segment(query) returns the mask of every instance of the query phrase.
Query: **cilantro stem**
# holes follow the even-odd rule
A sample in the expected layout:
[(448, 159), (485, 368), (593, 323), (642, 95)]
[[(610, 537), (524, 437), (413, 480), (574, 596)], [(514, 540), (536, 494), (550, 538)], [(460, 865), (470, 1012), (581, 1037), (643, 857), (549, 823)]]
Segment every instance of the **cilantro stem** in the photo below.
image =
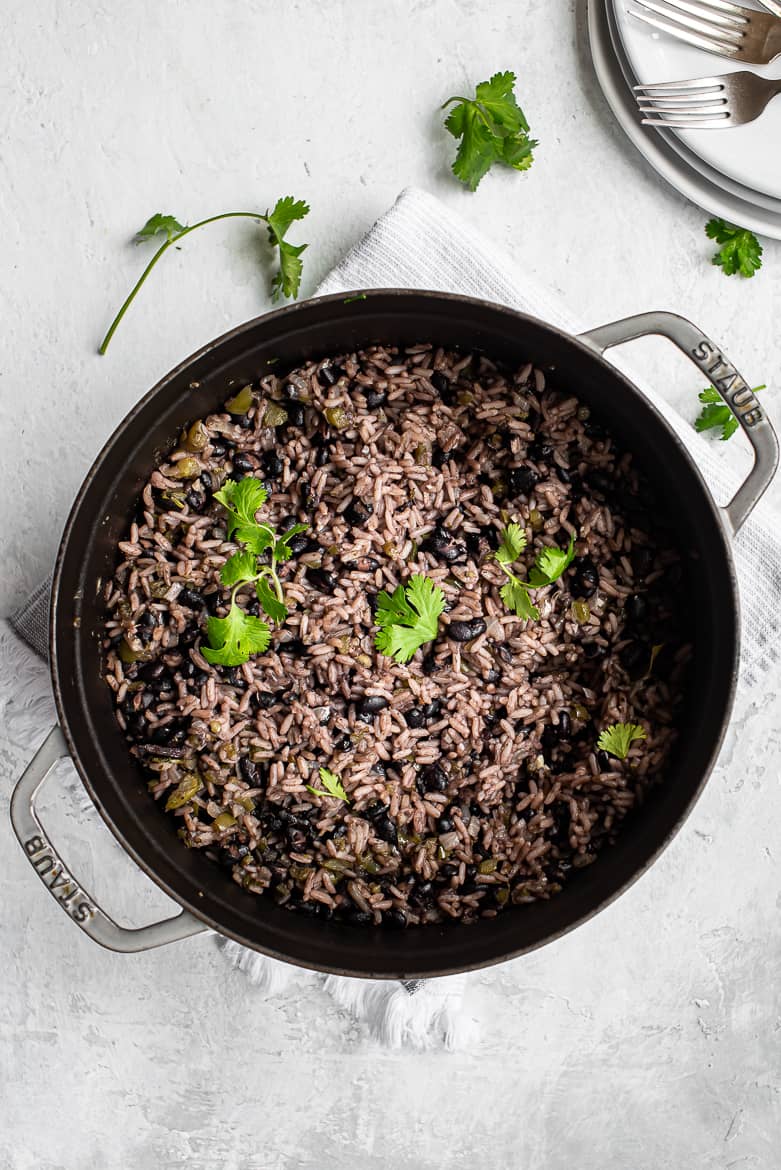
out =
[(99, 347), (98, 354), (104, 355), (113, 336), (122, 319), (151, 272), (157, 263), (168, 248), (177, 243), (187, 235), (199, 228), (214, 222), (228, 218), (241, 217), (252, 218), (261, 222), (265, 217), (263, 213), (235, 211), (224, 213), (209, 217), (185, 228), (165, 241), (154, 254), (117, 313)]

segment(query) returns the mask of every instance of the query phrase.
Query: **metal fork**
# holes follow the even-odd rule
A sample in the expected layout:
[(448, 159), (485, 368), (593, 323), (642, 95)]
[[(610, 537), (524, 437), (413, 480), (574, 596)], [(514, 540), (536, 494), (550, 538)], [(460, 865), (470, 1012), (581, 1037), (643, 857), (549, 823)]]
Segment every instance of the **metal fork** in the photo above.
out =
[(627, 9), (635, 18), (680, 40), (721, 56), (756, 65), (768, 64), (781, 53), (781, 19), (725, 0), (633, 0), (634, 7)]
[(644, 125), (689, 129), (710, 128), (721, 129), (744, 124), (758, 118), (772, 99), (781, 93), (781, 81), (762, 78), (747, 71), (740, 71), (724, 76), (664, 83), (637, 85), (634, 89)]

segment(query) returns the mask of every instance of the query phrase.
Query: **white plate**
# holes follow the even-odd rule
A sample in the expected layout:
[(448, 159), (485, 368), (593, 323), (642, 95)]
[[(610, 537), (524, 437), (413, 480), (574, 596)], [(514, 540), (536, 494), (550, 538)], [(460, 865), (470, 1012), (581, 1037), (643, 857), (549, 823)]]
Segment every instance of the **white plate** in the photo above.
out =
[(635, 81), (617, 34), (611, 0), (588, 0), (588, 24), (590, 48), (597, 78), (607, 101), (625, 133), (651, 166), (677, 190), (706, 210), (772, 238), (781, 240), (781, 200), (758, 196), (753, 192), (729, 180), (688, 154), (687, 148), (668, 131), (654, 131), (642, 126), (631, 89)]
[[(781, 140), (781, 98), (770, 105), (760, 118), (744, 126), (721, 130), (682, 130), (673, 132), (691, 151), (711, 167), (747, 187), (781, 199), (781, 151), (777, 148)], [(767, 67), (747, 66), (687, 45), (650, 28), (630, 15), (631, 0), (609, 0), (614, 4), (616, 24), (632, 71), (640, 84), (714, 76), (745, 69), (770, 77), (781, 75), (781, 57)], [(742, 0), (746, 7), (760, 8), (753, 0)]]

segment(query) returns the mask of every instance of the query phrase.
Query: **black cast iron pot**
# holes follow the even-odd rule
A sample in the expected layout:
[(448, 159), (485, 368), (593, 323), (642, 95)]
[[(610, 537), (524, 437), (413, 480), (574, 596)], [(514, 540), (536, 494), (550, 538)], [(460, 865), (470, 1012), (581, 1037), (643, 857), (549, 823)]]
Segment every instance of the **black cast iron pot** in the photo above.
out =
[[(496, 305), (438, 293), (380, 289), (361, 298), (326, 297), (286, 308), (236, 328), (177, 367), (138, 403), (110, 438), (87, 476), (68, 519), (56, 563), (51, 608), (51, 669), (59, 721), (18, 784), (12, 800), (12, 823), (28, 857), (46, 886), (83, 930), (102, 945), (121, 951), (142, 950), (211, 928), (256, 950), (307, 967), (365, 977), (423, 977), (474, 969), (515, 956), (553, 940), (604, 908), (651, 864), (682, 824), (709, 776), (730, 717), (738, 666), (739, 606), (730, 542), (771, 480), (778, 461), (778, 445), (772, 426), (744, 381), (714, 344), (685, 319), (665, 313), (644, 314), (573, 338), (551, 325)], [(297, 915), (244, 891), (199, 852), (183, 849), (172, 823), (153, 803), (114, 717), (112, 695), (100, 676), (101, 583), (113, 574), (117, 541), (124, 533), (133, 504), (159, 456), (187, 420), (207, 414), (225, 399), (227, 387), (254, 379), (272, 358), (279, 372), (304, 360), (373, 343), (410, 344), (425, 340), (468, 350), (476, 347), (514, 367), (528, 360), (549, 369), (551, 382), (575, 393), (604, 417), (651, 477), (681, 548), (689, 551), (688, 587), (697, 590), (693, 614), (694, 666), (678, 746), (665, 779), (616, 842), (551, 901), (521, 907), (468, 927), (456, 924), (401, 931), (365, 930)], [(693, 360), (735, 411), (755, 451), (754, 469), (726, 509), (717, 508), (694, 462), (660, 412), (601, 355), (607, 348), (648, 333), (665, 335)], [(58, 757), (69, 753), (87, 790), (111, 831), (140, 867), (184, 909), (177, 917), (136, 931), (118, 926), (95, 904), (58, 857), (35, 813), (35, 794)]]

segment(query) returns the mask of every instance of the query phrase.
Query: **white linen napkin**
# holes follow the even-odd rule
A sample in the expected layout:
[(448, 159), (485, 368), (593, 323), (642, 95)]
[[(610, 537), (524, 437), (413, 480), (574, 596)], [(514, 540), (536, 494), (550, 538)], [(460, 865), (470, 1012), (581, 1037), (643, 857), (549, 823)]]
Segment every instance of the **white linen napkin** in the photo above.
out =
[[(403, 287), (462, 293), (517, 308), (574, 333), (605, 322), (577, 322), (556, 297), (537, 287), (527, 276), (507, 263), (496, 247), (436, 199), (418, 188), (408, 188), (326, 278), (317, 294), (376, 288)], [(388, 1045), (463, 1047), (472, 1041), (474, 1022), (462, 1005), (469, 977), (459, 976), (413, 983), (377, 982), (314, 975), (226, 941), (222, 943), (225, 957), (268, 994), (282, 992), (292, 984), (322, 984), (338, 1003), (366, 1022), (373, 1033)], [(772, 661), (777, 661), (781, 616), (781, 546), (770, 509), (759, 506), (736, 540), (735, 556), (742, 593), (743, 629), (740, 686), (744, 693), (755, 686)], [(718, 447), (718, 452), (666, 403), (663, 411), (694, 457), (717, 500), (727, 500), (740, 482), (738, 440)], [(16, 710), (25, 709), (24, 733), (32, 746), (51, 721), (50, 705), (41, 692), (42, 671), (34, 671), (7, 635), (0, 637), (0, 672), (15, 680)], [(43, 657), (47, 653), (48, 585), (45, 581), (11, 620), (12, 627)], [(660, 397), (634, 377), (651, 401), (662, 406)], [(19, 704), (19, 681), (30, 702)]]

